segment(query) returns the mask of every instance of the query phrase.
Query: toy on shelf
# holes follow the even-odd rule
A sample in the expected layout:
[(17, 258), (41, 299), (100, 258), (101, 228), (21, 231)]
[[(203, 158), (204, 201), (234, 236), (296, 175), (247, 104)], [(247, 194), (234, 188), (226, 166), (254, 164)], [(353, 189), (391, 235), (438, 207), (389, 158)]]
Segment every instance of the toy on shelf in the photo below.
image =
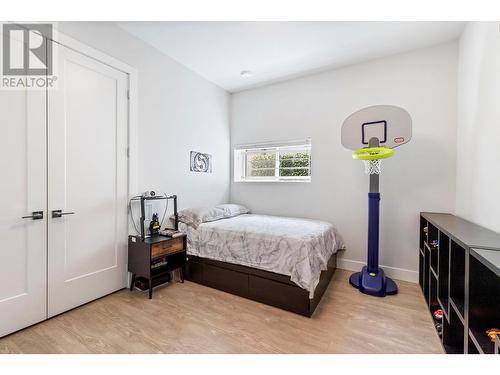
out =
[(437, 332), (439, 337), (443, 336), (442, 335), (442, 323), (436, 323), (435, 326)]
[(433, 240), (430, 242), (430, 246), (433, 248), (437, 248), (439, 244), (439, 241), (437, 240)]
[(428, 232), (428, 227), (427, 226), (423, 228), (423, 231), (426, 235)]
[(439, 320), (437, 321), (441, 321), (443, 318), (443, 311), (442, 309), (438, 309), (434, 311), (433, 315), (434, 319)]
[(496, 336), (499, 336), (500, 334), (500, 329), (496, 328), (490, 328), (492, 329), (488, 329), (486, 332), (489, 337), (491, 342), (495, 342)]

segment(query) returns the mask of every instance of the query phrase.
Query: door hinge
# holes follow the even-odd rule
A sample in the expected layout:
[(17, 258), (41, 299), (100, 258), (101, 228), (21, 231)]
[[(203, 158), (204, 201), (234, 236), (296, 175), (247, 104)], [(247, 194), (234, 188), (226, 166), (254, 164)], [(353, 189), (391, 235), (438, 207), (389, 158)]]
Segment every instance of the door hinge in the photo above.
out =
[(126, 96), (127, 94), (127, 99), (130, 100), (130, 90), (127, 90)]
[(126, 155), (128, 159), (130, 156), (130, 149), (128, 146), (126, 149)]

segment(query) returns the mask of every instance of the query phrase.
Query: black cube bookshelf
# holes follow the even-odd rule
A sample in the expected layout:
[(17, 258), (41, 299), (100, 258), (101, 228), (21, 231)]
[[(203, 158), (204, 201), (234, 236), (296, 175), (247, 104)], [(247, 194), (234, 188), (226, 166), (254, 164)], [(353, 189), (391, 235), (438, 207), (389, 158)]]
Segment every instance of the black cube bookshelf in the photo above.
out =
[(425, 212), (420, 214), (419, 249), (419, 283), (431, 315), (437, 309), (443, 309), (443, 320), (438, 322), (433, 316), (445, 352), (451, 354), (498, 354), (500, 337), (495, 337), (497, 344), (492, 342), (486, 331), (492, 328), (500, 328), (500, 234), (450, 214)]

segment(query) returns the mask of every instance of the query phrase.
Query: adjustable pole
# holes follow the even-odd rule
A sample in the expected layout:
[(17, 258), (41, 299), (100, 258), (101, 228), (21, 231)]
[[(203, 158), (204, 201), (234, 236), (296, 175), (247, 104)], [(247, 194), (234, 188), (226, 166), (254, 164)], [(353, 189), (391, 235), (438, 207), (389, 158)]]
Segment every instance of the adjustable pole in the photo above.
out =
[[(380, 203), (379, 182), (379, 174), (370, 174), (369, 180), (368, 207), (368, 250), (367, 271), (370, 273), (378, 273), (379, 244), (379, 207)], [(379, 147), (379, 139), (374, 137), (369, 140), (369, 147)]]

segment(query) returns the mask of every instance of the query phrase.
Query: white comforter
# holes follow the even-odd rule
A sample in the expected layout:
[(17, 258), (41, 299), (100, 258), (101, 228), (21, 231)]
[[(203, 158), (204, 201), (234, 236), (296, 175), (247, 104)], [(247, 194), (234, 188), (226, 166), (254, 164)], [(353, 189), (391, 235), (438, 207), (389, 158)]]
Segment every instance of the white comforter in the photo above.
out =
[(314, 220), (250, 214), (245, 214), (239, 216), (200, 224), (197, 228), (180, 223), (180, 229), (187, 234), (187, 250), (188, 254), (225, 262), (243, 265), (290, 276), (292, 281), (302, 288), (308, 290), (312, 299), (322, 271), (327, 269), (327, 263), (332, 254), (344, 247), (343, 242), (335, 229), (330, 223)]

